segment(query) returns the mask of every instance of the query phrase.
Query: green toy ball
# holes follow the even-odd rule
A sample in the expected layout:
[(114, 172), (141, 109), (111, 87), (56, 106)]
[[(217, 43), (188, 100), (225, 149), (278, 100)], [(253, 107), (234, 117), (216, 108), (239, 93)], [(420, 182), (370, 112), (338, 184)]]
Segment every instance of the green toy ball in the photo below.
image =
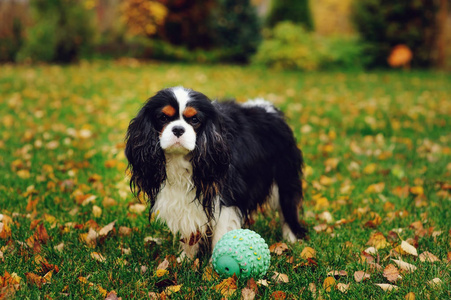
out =
[(256, 232), (246, 229), (238, 229), (226, 233), (217, 243), (213, 251), (212, 260), (213, 266), (217, 273), (224, 277), (229, 277), (235, 274), (240, 278), (248, 279), (249, 278), (259, 279), (265, 275), (270, 265), (270, 252), (268, 246), (263, 238)]

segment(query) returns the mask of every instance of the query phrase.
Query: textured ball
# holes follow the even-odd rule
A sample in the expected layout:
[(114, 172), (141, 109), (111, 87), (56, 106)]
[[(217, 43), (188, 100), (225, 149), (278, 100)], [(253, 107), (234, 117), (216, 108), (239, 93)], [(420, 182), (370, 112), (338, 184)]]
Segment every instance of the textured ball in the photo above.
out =
[(262, 237), (256, 232), (246, 229), (238, 229), (226, 233), (218, 242), (213, 250), (212, 261), (214, 269), (223, 277), (231, 277), (234, 273), (241, 278), (251, 278), (258, 279), (265, 275), (270, 265), (270, 254), (268, 246)]

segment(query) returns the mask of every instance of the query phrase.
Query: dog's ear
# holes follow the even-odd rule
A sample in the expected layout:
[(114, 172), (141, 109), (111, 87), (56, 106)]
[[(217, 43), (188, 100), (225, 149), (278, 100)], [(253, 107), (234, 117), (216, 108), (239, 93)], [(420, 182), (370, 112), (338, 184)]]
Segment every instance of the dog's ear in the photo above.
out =
[(133, 193), (138, 196), (142, 193), (150, 200), (152, 207), (155, 202), (158, 193), (166, 178), (165, 161), (164, 153), (159, 144), (159, 133), (153, 126), (150, 113), (145, 105), (135, 118), (131, 120), (127, 131), (125, 153), (129, 163), (128, 168), (131, 174), (130, 187)]
[(196, 198), (201, 200), (205, 212), (209, 219), (213, 218), (213, 198), (219, 194), (225, 183), (231, 158), (230, 150), (226, 138), (226, 133), (221, 125), (221, 121), (218, 115), (213, 120), (209, 120), (205, 125), (204, 129), (197, 136), (196, 147), (193, 153), (192, 161), (193, 169), (193, 180), (196, 187)]

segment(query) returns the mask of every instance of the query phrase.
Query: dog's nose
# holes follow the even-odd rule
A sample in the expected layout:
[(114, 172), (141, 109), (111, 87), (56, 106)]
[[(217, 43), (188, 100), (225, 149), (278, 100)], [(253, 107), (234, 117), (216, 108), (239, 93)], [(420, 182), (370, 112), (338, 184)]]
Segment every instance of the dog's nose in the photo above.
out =
[(173, 134), (177, 137), (178, 137), (182, 136), (185, 131), (184, 127), (180, 126), (174, 126), (172, 129)]

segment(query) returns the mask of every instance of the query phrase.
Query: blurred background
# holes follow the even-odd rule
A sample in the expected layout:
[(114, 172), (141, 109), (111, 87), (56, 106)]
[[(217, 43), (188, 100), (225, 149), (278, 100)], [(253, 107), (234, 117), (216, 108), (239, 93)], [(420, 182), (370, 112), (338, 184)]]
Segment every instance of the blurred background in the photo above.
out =
[(449, 0), (282, 0), (0, 0), (0, 62), (28, 63), (33, 62), (68, 63), (84, 60), (128, 58), (195, 63), (223, 63), (263, 65), (280, 69), (309, 70), (381, 68), (449, 68), (451, 58), (451, 5)]

